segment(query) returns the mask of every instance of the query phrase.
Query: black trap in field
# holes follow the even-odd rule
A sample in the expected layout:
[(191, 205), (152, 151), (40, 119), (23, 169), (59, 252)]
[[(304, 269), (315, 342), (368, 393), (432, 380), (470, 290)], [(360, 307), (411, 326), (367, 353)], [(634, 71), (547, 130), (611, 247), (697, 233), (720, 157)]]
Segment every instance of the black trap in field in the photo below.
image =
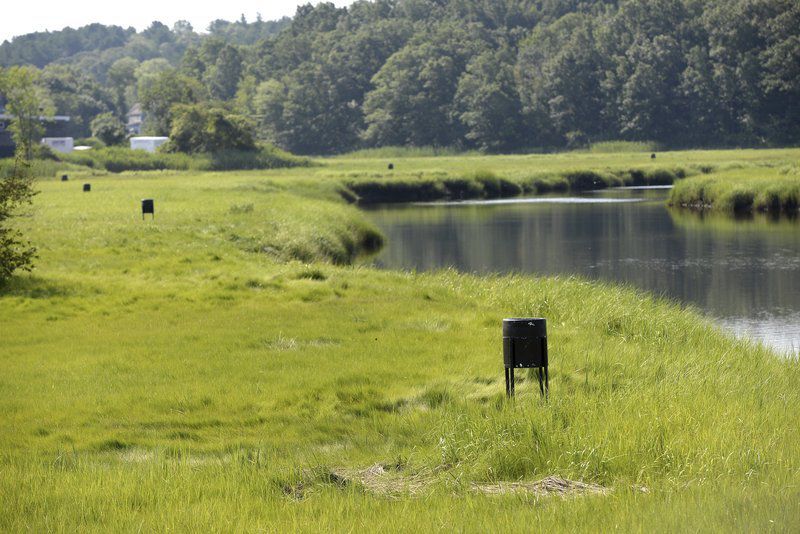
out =
[(508, 318), (503, 320), (503, 352), (507, 395), (512, 398), (515, 394), (514, 379), (514, 369), (522, 368), (537, 369), (541, 394), (546, 396), (549, 388), (548, 365), (548, 353), (546, 327), (546, 320), (542, 318)]
[(141, 202), (142, 216), (144, 220), (146, 214), (151, 214), (154, 219), (154, 199), (142, 199)]

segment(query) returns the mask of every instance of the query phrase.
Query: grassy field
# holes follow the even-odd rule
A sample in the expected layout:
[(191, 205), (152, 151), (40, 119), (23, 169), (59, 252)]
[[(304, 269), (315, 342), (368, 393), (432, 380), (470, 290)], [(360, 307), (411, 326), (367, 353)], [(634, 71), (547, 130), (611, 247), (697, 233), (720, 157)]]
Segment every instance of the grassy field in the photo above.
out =
[[(790, 531), (800, 523), (799, 363), (720, 333), (695, 312), (632, 290), (579, 280), (517, 276), (475, 277), (448, 271), (428, 274), (377, 271), (358, 258), (381, 243), (380, 234), (340, 195), (343, 181), (387, 173), (384, 159), (341, 157), (307, 169), (226, 173), (134, 173), (92, 177), (92, 193), (81, 193), (80, 182), (42, 181), (33, 209), (20, 221), (41, 251), (36, 273), (11, 280), (0, 292), (0, 531), (398, 531), (573, 530), (608, 531), (697, 530)], [(641, 155), (396, 158), (394, 171), (402, 177), (440, 173), (459, 175), (484, 167), (506, 178), (538, 171), (630, 168)], [(542, 402), (528, 376), (519, 376), (517, 402), (504, 400), (499, 321), (509, 316), (547, 316), (551, 351), (551, 398)], [(658, 165), (778, 167), (799, 151), (658, 154)], [(550, 475), (599, 486), (596, 494), (555, 496), (535, 491), (510, 493), (508, 482), (534, 482)], [(156, 220), (140, 218), (139, 198), (155, 198)]]
[(671, 193), (668, 201), (670, 205), (694, 209), (709, 210), (732, 214), (751, 213), (755, 211), (777, 214), (797, 214), (800, 209), (800, 167), (797, 163), (781, 167), (760, 169), (744, 168), (717, 173), (709, 176), (695, 177), (677, 183)]

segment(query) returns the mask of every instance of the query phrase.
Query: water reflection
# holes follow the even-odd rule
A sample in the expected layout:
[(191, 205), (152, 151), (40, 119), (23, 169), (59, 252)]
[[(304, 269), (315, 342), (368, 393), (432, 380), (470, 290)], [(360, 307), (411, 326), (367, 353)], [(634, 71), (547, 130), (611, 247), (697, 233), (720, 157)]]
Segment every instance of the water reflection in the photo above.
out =
[(375, 262), (390, 268), (429, 270), (451, 266), (470, 272), (527, 272), (543, 274), (576, 274), (599, 279), (619, 281), (697, 305), (739, 335), (749, 335), (785, 351), (800, 349), (800, 224), (796, 221), (774, 220), (764, 217), (736, 221), (723, 217), (700, 217), (691, 213), (676, 213), (665, 209), (663, 202), (667, 192), (661, 188), (599, 191), (570, 201), (560, 196), (535, 202), (467, 203), (389, 207), (373, 210), (370, 215), (388, 237), (388, 245)]

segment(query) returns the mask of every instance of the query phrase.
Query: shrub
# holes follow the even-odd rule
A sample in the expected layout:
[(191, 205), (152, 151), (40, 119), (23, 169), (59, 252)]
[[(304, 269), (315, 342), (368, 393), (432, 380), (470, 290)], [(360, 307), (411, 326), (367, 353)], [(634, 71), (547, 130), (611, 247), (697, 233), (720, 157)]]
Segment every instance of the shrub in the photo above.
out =
[(9, 176), (0, 179), (0, 284), (11, 276), (17, 270), (30, 270), (37, 250), (24, 237), (20, 231), (10, 226), (10, 219), (15, 216), (19, 207), (30, 203), (34, 193), (29, 165), (22, 157), (24, 147), (20, 147), (13, 170)]
[(103, 148), (106, 146), (102, 141), (95, 137), (89, 137), (87, 138), (79, 138), (75, 139), (74, 144), (77, 146), (88, 146), (94, 149)]
[(200, 104), (182, 105), (173, 106), (171, 113), (172, 118), (169, 143), (165, 147), (165, 151), (175, 151), (193, 154), (198, 153), (215, 153), (233, 151), (256, 151), (256, 146), (253, 135), (253, 126), (245, 117), (231, 113), (221, 108), (208, 108)]
[(106, 145), (110, 146), (122, 144), (125, 141), (127, 134), (125, 127), (121, 121), (111, 113), (103, 113), (97, 116), (92, 120), (90, 125), (92, 136), (100, 140)]

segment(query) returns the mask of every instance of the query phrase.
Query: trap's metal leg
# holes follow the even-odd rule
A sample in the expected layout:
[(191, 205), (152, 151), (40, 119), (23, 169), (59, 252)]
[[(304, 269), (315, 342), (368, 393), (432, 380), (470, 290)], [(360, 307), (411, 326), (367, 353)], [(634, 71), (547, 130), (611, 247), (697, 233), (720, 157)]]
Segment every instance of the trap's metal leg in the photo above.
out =
[(504, 367), (505, 375), (505, 379), (506, 393), (507, 397), (511, 397), (510, 381), (510, 377), (509, 373), (510, 369), (506, 367), (505, 369)]
[(545, 396), (546, 400), (549, 395), (549, 378), (548, 367), (546, 366), (544, 367), (545, 383)]
[(538, 371), (538, 378), (540, 390), (541, 395), (544, 396), (545, 394), (543, 380), (543, 368), (539, 366)]
[(509, 368), (510, 374), (510, 389), (511, 393), (510, 396), (513, 397), (515, 396), (515, 385), (514, 372), (514, 368), (512, 367), (513, 368)]

